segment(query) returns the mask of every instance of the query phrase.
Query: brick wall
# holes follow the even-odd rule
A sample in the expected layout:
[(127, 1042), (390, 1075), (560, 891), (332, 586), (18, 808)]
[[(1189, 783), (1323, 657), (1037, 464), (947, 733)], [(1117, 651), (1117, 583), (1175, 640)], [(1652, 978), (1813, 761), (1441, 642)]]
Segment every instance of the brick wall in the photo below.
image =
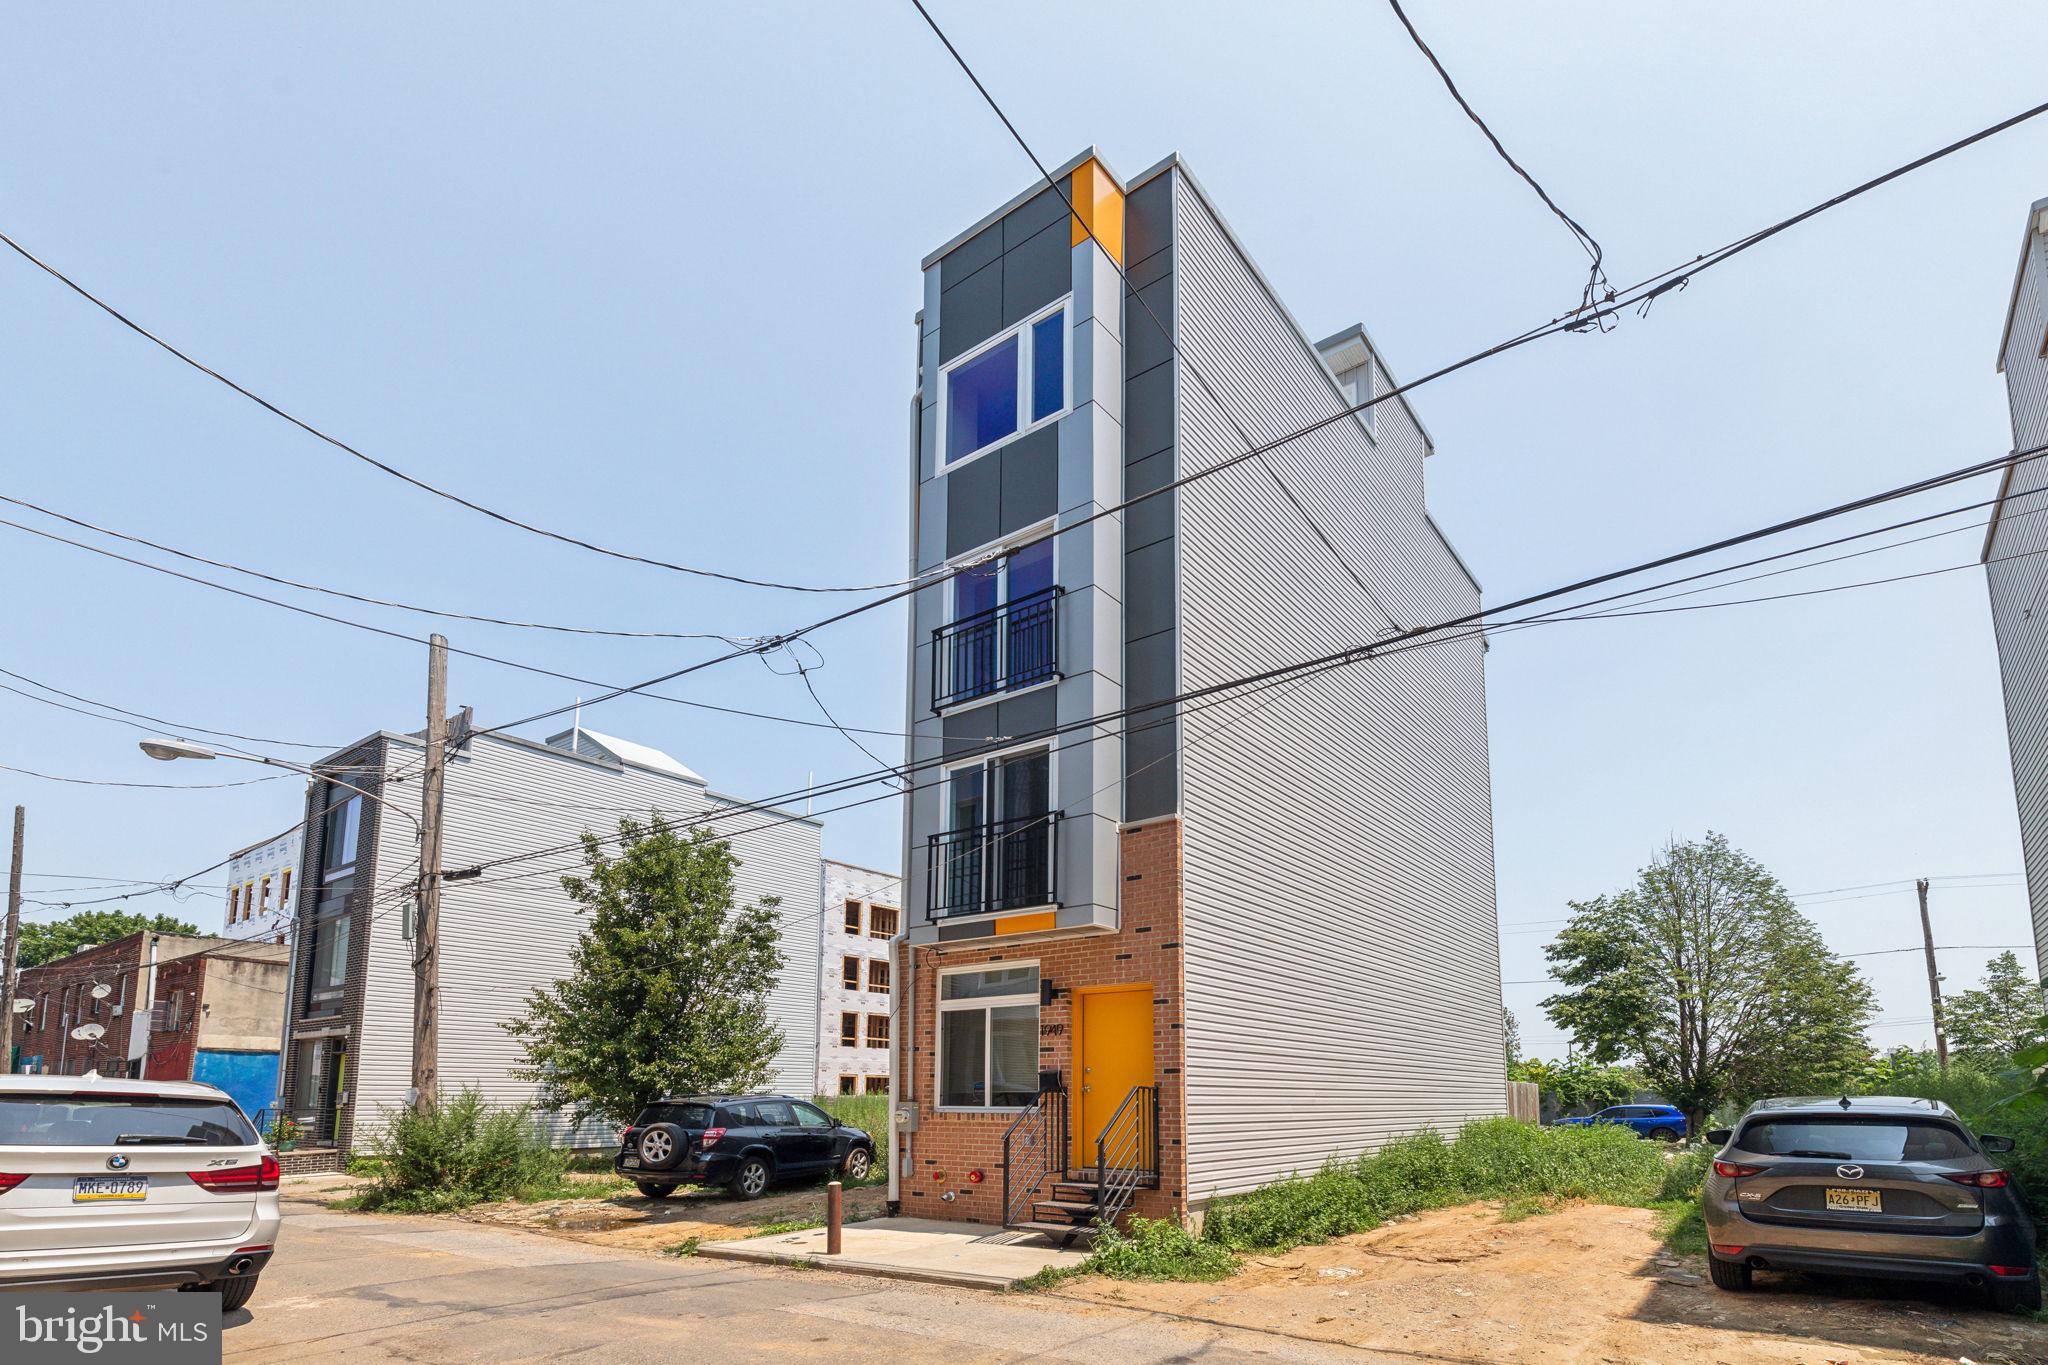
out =
[[(37, 1009), (16, 1019), (15, 1041), (24, 1059), (41, 1055), (47, 1073), (78, 1075), (96, 1067), (108, 1075), (123, 1074), (128, 1056), (130, 1029), (142, 987), (140, 969), (146, 954), (146, 933), (139, 932), (20, 972), (18, 996), (36, 1002)], [(93, 1044), (68, 1038), (68, 1030), (84, 1023), (99, 1023), (107, 1032)], [(104, 1001), (92, 1001), (89, 992), (95, 981), (112, 987), (112, 992)], [(123, 1007), (119, 1016), (112, 1012), (117, 1003)]]
[(146, 1042), (146, 1075), (153, 1079), (189, 1080), (192, 1076), (208, 961), (204, 956), (173, 961), (158, 968), (157, 998), (166, 1007), (165, 1022), (175, 1018), (176, 1028), (152, 1030)]
[[(1073, 1073), (1072, 988), (1144, 982), (1152, 987), (1154, 1018), (1154, 1077), (1159, 1090), (1161, 1182), (1157, 1190), (1140, 1190), (1132, 1210), (1149, 1217), (1179, 1216), (1186, 1207), (1183, 1091), (1180, 840), (1177, 817), (1125, 828), (1121, 835), (1121, 911), (1119, 932), (1105, 935), (982, 940), (973, 949), (898, 948), (913, 959), (914, 987), (908, 1003), (914, 1015), (908, 1032), (910, 1085), (899, 1101), (919, 1106), (919, 1130), (911, 1137), (912, 1165), (901, 1180), (900, 1199), (905, 1215), (985, 1223), (1002, 1222), (1002, 1137), (1015, 1112), (967, 1113), (935, 1110), (935, 985), (940, 969), (1035, 960), (1059, 994), (1040, 1011), (1040, 1067), (1061, 1072), (1075, 1101), (1072, 1123), (1081, 1122)], [(969, 1178), (978, 1169), (985, 1178), (978, 1184)]]

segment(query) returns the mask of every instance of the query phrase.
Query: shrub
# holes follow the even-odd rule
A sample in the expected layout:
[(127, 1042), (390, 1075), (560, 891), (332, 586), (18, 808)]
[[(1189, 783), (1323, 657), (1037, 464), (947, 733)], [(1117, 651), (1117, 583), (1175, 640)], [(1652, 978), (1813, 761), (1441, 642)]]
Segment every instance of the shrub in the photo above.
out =
[(1698, 1198), (1702, 1192), (1704, 1180), (1714, 1156), (1714, 1150), (1706, 1146), (1698, 1146), (1681, 1151), (1671, 1159), (1666, 1169), (1664, 1181), (1656, 1196), (1657, 1202)]
[(557, 1189), (564, 1184), (569, 1154), (550, 1146), (537, 1130), (530, 1108), (488, 1108), (478, 1090), (467, 1088), (420, 1114), (408, 1108), (389, 1115), (384, 1132), (370, 1145), (368, 1165), (374, 1182), (348, 1202), (360, 1209), (408, 1212), (446, 1211), (492, 1200), (514, 1198)]
[(1132, 1216), (1127, 1233), (1104, 1229), (1084, 1269), (1118, 1279), (1141, 1280), (1211, 1281), (1227, 1277), (1236, 1271), (1236, 1256), (1217, 1243), (1196, 1238), (1174, 1219), (1156, 1220)]

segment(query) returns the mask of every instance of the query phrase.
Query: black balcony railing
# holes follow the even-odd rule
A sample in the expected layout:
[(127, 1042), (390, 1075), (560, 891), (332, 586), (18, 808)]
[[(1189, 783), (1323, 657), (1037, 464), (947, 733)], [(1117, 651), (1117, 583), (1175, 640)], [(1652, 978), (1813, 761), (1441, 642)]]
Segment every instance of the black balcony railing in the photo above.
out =
[(936, 834), (928, 839), (928, 918), (938, 918), (1056, 904), (1059, 812), (1019, 817)]
[(933, 633), (932, 688), (934, 710), (1059, 678), (1057, 642), (1058, 605), (1065, 589), (1053, 586), (936, 628)]

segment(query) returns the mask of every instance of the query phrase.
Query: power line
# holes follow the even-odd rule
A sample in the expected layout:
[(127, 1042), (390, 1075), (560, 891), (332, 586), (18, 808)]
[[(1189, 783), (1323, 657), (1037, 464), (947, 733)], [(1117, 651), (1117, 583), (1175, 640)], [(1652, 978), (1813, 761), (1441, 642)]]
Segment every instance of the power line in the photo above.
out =
[(1390, 6), (1414, 43), (1437, 73), (1449, 93), (1466, 115), (1482, 132), (1500, 159), (1532, 189), (1545, 205), (1567, 228), (1591, 258), (1590, 273), (1582, 295), (1582, 309), (1590, 309), (1600, 302), (1615, 296), (1602, 267), (1604, 251), (1592, 235), (1558, 205), (1544, 188), (1506, 149), (1498, 137), (1462, 94), (1443, 64), (1417, 30), (1398, 0), (1389, 0)]
[(167, 790), (205, 790), (238, 787), (279, 780), (280, 774), (228, 782), (181, 784), (134, 782), (64, 776), (23, 768), (0, 764), (0, 771), (61, 783), (92, 786)]
[[(1986, 127), (1852, 187), (1806, 209), (1622, 289), (1613, 301), (1588, 313), (1568, 313), (1314, 421), (1249, 450), (1223, 458), (1160, 485), (1003, 547), (1006, 554), (1069, 532), (1224, 471), (1471, 366), (1560, 332), (1584, 330), (1634, 304), (1644, 308), (1665, 294), (1684, 287), (1694, 277), (1807, 220), (2047, 112), (2046, 102)], [(769, 642), (775, 645), (808, 635), (916, 593), (924, 587), (986, 561), (976, 560), (943, 567), (877, 598), (777, 636)], [(488, 728), (488, 732), (505, 730), (568, 713), (577, 705), (595, 705), (758, 651), (741, 650), (685, 666), (590, 700), (567, 704)]]
[(370, 605), (439, 618), (530, 630), (592, 636), (696, 641), (716, 640), (736, 649), (751, 641), (718, 633), (627, 630), (524, 621), (420, 606), (288, 578), (173, 547), (129, 533), (119, 531), (1, 492), (0, 500), (81, 528), (187, 560), (282, 586)]
[[(0, 674), (73, 701), (153, 723), (150, 727), (128, 721), (135, 729), (170, 728), (189, 735), (195, 733), (268, 745), (311, 749), (324, 752), (331, 751), (337, 746), (252, 736), (188, 724), (184, 725), (145, 713), (130, 710), (72, 693), (1, 667)], [(0, 684), (0, 689), (37, 701), (102, 720), (117, 720), (116, 716), (101, 716), (78, 708), (50, 702), (43, 698)]]
[[(35, 536), (167, 576), (332, 623), (410, 643), (426, 645), (426, 639), (259, 594), (120, 553), (1, 517), (0, 524)], [(605, 689), (607, 697), (631, 691), (658, 701), (730, 715), (820, 729), (839, 729), (837, 725), (676, 697), (645, 690), (651, 683), (623, 689), (611, 684), (475, 650), (450, 645), (450, 653), (564, 681)], [(902, 738), (903, 732), (855, 727), (866, 733)], [(780, 642), (770, 641), (760, 648), (779, 647)], [(760, 653), (759, 648), (747, 648), (740, 653)], [(565, 707), (549, 714), (558, 714), (571, 708)]]
[(611, 558), (685, 574), (749, 586), (805, 593), (843, 593), (877, 591), (897, 584), (887, 583), (847, 586), (791, 584), (686, 565), (615, 549), (529, 522), (445, 489), (378, 459), (296, 415), (208, 365), (133, 320), (30, 251), (5, 232), (0, 232), (0, 242), (127, 328), (194, 369), (319, 440), (377, 470), (421, 490), (516, 529)]

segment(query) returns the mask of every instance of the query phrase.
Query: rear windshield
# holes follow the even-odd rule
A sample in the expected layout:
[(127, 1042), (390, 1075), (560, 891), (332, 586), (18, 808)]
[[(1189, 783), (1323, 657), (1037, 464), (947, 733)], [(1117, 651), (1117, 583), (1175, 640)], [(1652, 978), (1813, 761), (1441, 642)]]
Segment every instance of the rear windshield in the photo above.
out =
[(1745, 1151), (1764, 1154), (1875, 1162), (1956, 1160), (1973, 1155), (1972, 1144), (1959, 1130), (1943, 1122), (1913, 1119), (1865, 1117), (1821, 1117), (1755, 1120), (1745, 1128), (1738, 1144)]
[(640, 1115), (636, 1126), (646, 1126), (656, 1123), (671, 1123), (686, 1128), (699, 1129), (715, 1126), (712, 1107), (699, 1104), (656, 1104), (650, 1106)]
[(156, 1098), (148, 1096), (101, 1097), (0, 1095), (0, 1146), (94, 1146), (141, 1145), (248, 1146), (257, 1143), (257, 1135), (237, 1108), (226, 1100)]

